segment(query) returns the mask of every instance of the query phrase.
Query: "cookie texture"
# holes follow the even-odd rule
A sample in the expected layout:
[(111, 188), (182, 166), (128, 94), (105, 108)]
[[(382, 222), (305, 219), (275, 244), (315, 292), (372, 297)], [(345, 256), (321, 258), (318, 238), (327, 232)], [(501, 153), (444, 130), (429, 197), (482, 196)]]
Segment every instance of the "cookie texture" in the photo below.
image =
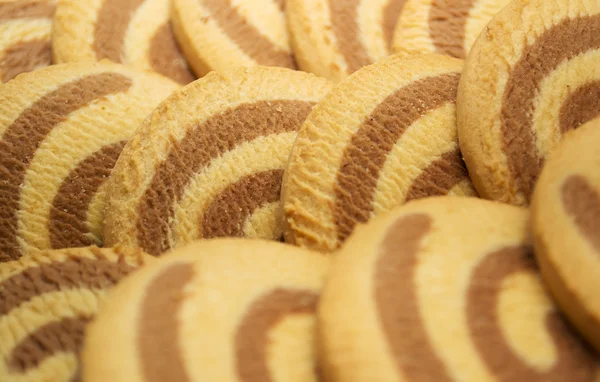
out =
[(595, 0), (546, 1), (542, 0), (523, 1), (518, 0), (511, 3), (495, 16), (474, 44), (466, 62), (458, 93), (458, 122), (460, 147), (476, 189), (482, 197), (517, 205), (528, 205), (535, 184), (547, 156), (557, 145), (564, 133), (579, 126), (600, 114), (600, 67), (597, 63), (600, 58), (600, 3)]
[(536, 253), (545, 280), (558, 303), (573, 323), (597, 349), (600, 349), (600, 306), (593, 292), (598, 289), (600, 270), (600, 230), (600, 174), (598, 170), (600, 163), (600, 119), (596, 119), (569, 133), (554, 152), (550, 154), (535, 189), (532, 202), (532, 228)]
[(480, 199), (446, 196), (414, 201), (357, 229), (335, 258), (322, 294), (318, 315), (318, 337), (322, 367), (327, 381), (490, 381), (596, 381), (600, 370), (597, 356), (582, 342), (557, 310), (542, 284), (527, 237), (528, 211), (517, 207)]
[(388, 56), (391, 52), (395, 26), (406, 0), (287, 0), (287, 18), (291, 35), (293, 49), (300, 68), (335, 81), (339, 81), (362, 67)]
[(202, 76), (211, 71), (220, 71), (237, 66), (275, 66), (296, 69), (296, 64), (290, 46), (284, 11), (285, 0), (172, 0), (172, 19), (175, 33), (190, 64), (197, 75)]
[(91, 62), (51, 66), (34, 72), (24, 74), (0, 87), (0, 178), (2, 182), (0, 189), (0, 261), (15, 260), (25, 253), (41, 249), (79, 247), (102, 243), (101, 233), (106, 181), (127, 139), (156, 105), (179, 86), (175, 83), (159, 75), (140, 72), (107, 61), (99, 63)]
[(109, 249), (100, 249), (96, 247), (45, 251), (22, 257), (18, 260), (0, 264), (0, 375), (0, 380), (13, 382), (28, 381), (81, 381), (79, 355), (83, 345), (85, 328), (97, 313), (99, 304), (105, 297), (106, 292), (133, 271), (155, 259), (139, 250), (120, 247)]
[(53, 32), (53, 54), (55, 63), (62, 63), (75, 61), (108, 59), (116, 63), (126, 64), (140, 70), (150, 70), (161, 74), (183, 84), (187, 84), (195, 79), (180, 51), (179, 46), (175, 39), (169, 19), (169, 0), (61, 0), (57, 9)]
[(214, 239), (195, 243), (170, 253), (126, 280), (114, 290), (89, 330), (82, 356), (84, 380), (89, 381), (240, 381), (317, 381), (315, 357), (315, 313), (329, 261), (322, 255), (280, 243), (245, 239)]
[(406, 59), (399, 56), (393, 56), (358, 71), (334, 88), (315, 108), (301, 128), (291, 153), (282, 189), (286, 241), (301, 246), (325, 252), (336, 250), (353, 231), (355, 226), (410, 200), (436, 195), (475, 195), (458, 147), (456, 121), (456, 92), (463, 64), (461, 60), (439, 55), (430, 55)]
[(21, 73), (27, 72), (51, 65), (51, 38), (52, 20), (55, 12), (56, 0), (0, 0), (0, 50), (0, 83), (9, 81)]
[(282, 231), (280, 207), (280, 192), (283, 170), (298, 129), (315, 104), (331, 88), (328, 81), (310, 74), (280, 68), (262, 67), (235, 68), (221, 73), (214, 72), (191, 84), (176, 93), (155, 110), (126, 146), (109, 181), (109, 198), (104, 233), (107, 244), (125, 243), (143, 247), (149, 254), (158, 255), (167, 250), (200, 238), (238, 236), (280, 239)]

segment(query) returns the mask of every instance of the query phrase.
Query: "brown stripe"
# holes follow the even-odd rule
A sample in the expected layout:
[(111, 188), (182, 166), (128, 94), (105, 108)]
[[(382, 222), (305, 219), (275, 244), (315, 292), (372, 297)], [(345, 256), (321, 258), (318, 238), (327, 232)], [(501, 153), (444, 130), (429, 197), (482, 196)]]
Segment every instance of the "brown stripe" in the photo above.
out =
[(56, 6), (54, 1), (37, 1), (23, 0), (21, 1), (11, 1), (0, 3), (0, 21), (15, 19), (34, 18), (53, 18)]
[(105, 0), (99, 11), (94, 32), (93, 48), (96, 54), (96, 58), (99, 60), (106, 58), (116, 63), (121, 63), (123, 59), (123, 50), (126, 32), (134, 13), (145, 0)]
[(401, 217), (390, 226), (383, 239), (374, 274), (374, 297), (381, 325), (398, 372), (409, 380), (415, 382), (424, 382), (435, 381), (440, 382), (453, 381), (445, 365), (433, 348), (425, 327), (416, 290), (415, 279), (416, 268), (419, 262), (419, 252), (423, 242), (431, 230), (432, 218), (420, 213)]
[[(473, 272), (467, 294), (467, 318), (472, 340), (490, 371), (496, 376), (498, 381), (541, 381), (548, 382), (573, 381), (595, 381), (598, 360), (582, 343), (567, 325), (557, 311), (553, 309), (547, 314), (545, 322), (539, 324), (544, 325), (553, 341), (557, 352), (557, 361), (549, 368), (540, 370), (527, 364), (514, 350), (513, 345), (508, 342), (498, 313), (499, 301), (504, 286), (503, 281), (513, 275), (522, 273), (539, 274), (533, 256), (528, 247), (506, 247), (488, 255), (479, 263)], [(518, 304), (514, 304), (515, 309), (528, 309)]]
[(146, 382), (154, 382), (171, 381), (186, 382), (191, 380), (185, 368), (185, 363), (180, 346), (180, 328), (182, 324), (179, 317), (179, 313), (185, 298), (184, 289), (194, 278), (194, 270), (192, 264), (186, 263), (175, 263), (166, 268), (147, 286), (144, 298), (141, 305), (140, 320), (137, 340), (143, 377)]
[(105, 146), (79, 163), (76, 168), (72, 171), (62, 183), (53, 201), (48, 225), (51, 248), (68, 248), (89, 246), (93, 244), (99, 245), (102, 241), (90, 233), (87, 224), (87, 217), (89, 206), (99, 188), (108, 178), (126, 142), (122, 141)]
[(38, 367), (40, 363), (58, 353), (74, 353), (78, 356), (83, 344), (85, 328), (91, 317), (80, 317), (78, 318), (64, 318), (59, 321), (49, 323), (43, 326), (31, 333), (26, 337), (12, 350), (7, 361), (9, 368), (14, 372), (24, 373), (33, 368)]
[(182, 55), (173, 33), (171, 23), (166, 23), (157, 30), (150, 43), (149, 58), (151, 65), (155, 71), (174, 80), (175, 81), (185, 85), (196, 79), (189, 69), (185, 60)]
[[(278, 323), (284, 320), (288, 315), (307, 314), (314, 315), (319, 297), (313, 292), (304, 290), (276, 289), (271, 292), (259, 298), (253, 302), (238, 328), (235, 337), (236, 369), (239, 380), (243, 382), (252, 382), (259, 381), (270, 382), (275, 380), (270, 371), (267, 360), (268, 348), (273, 341), (269, 334), (271, 330), (275, 328)], [(313, 333), (306, 333), (307, 337)]]
[(362, 125), (354, 135), (345, 150), (334, 187), (336, 199), (333, 208), (333, 213), (340, 243), (344, 241), (352, 232), (356, 223), (367, 222), (372, 210), (372, 201), (381, 169), (384, 165), (388, 155), (407, 128), (430, 111), (438, 108), (449, 102), (455, 102), (460, 74), (450, 73), (434, 77), (428, 77), (415, 81), (400, 89), (388, 97), (366, 118)]
[(169, 154), (166, 160), (159, 165), (149, 186), (142, 197), (139, 206), (139, 216), (137, 224), (138, 238), (140, 245), (148, 254), (159, 255), (169, 248), (169, 225), (174, 213), (175, 203), (179, 201), (186, 186), (192, 177), (215, 158), (241, 144), (263, 136), (297, 130), (311, 111), (313, 104), (308, 102), (291, 100), (277, 100), (275, 101), (260, 101), (249, 104), (243, 104), (213, 117), (199, 126), (190, 126), (186, 135)]
[(596, 80), (585, 84), (576, 89), (570, 94), (561, 107), (559, 118), (561, 131), (563, 133), (576, 128), (600, 115), (600, 80)]
[(245, 177), (227, 187), (214, 199), (206, 210), (203, 220), (203, 230), (202, 237), (206, 238), (223, 237), (244, 237), (244, 223), (255, 210), (267, 204), (279, 201), (280, 197), (281, 184), (283, 176), (283, 169), (278, 169), (253, 174)]
[(347, 0), (343, 1), (335, 0), (328, 0), (333, 31), (337, 41), (337, 45), (348, 67), (347, 69), (348, 73), (352, 73), (364, 66), (372, 63), (372, 59), (368, 56), (368, 52), (361, 39), (358, 21), (358, 10), (361, 0)]
[(392, 48), (394, 36), (395, 28), (398, 20), (401, 14), (405, 4), (407, 0), (388, 0), (387, 5), (383, 9), (383, 13), (382, 17), (383, 23), (383, 30), (389, 53), (392, 53)]
[(283, 12), (285, 11), (286, 4), (286, 0), (274, 0), (278, 8)]
[(474, 0), (433, 0), (432, 4), (429, 10), (429, 34), (437, 53), (443, 54), (463, 59), (467, 56), (464, 47), (466, 22), (469, 18), (470, 12), (474, 4)]
[(51, 64), (51, 48), (50, 39), (38, 39), (40, 40), (22, 41), (18, 42), (10, 46), (6, 49), (0, 62), (0, 72), (2, 76), (2, 82), (7, 82), (22, 73), (29, 72)]
[(406, 201), (433, 196), (447, 195), (451, 189), (463, 180), (469, 179), (465, 164), (458, 146), (455, 150), (445, 153), (437, 160), (432, 162), (428, 167), (424, 169), (416, 180), (411, 185), (407, 194)]
[(274, 45), (268, 38), (263, 35), (240, 14), (230, 0), (200, 0), (201, 3), (211, 15), (218, 25), (231, 40), (246, 54), (260, 65), (275, 66), (285, 67), (295, 69), (296, 67), (294, 60), (290, 52), (283, 51)]
[(112, 262), (102, 258), (93, 259), (73, 256), (66, 261), (49, 263), (34, 267), (27, 268), (0, 283), (0, 316), (7, 314), (13, 309), (35, 297), (46, 293), (69, 290), (80, 288), (95, 289), (105, 289), (115, 284), (121, 279), (135, 269), (123, 261)]
[(43, 96), (27, 109), (23, 111), (15, 121), (7, 127), (0, 143), (0, 177), (3, 181), (0, 191), (0, 262), (16, 259), (21, 256), (21, 249), (17, 240), (18, 220), (17, 213), (19, 209), (21, 188), (29, 164), (40, 144), (55, 126), (66, 120), (69, 114), (87, 105), (93, 101), (114, 93), (127, 91), (132, 84), (131, 79), (117, 73), (101, 73), (95, 75), (91, 75), (69, 83), (63, 84), (56, 90)]
[[(533, 124), (532, 117), (539, 87), (544, 78), (562, 63), (578, 55), (591, 50), (600, 49), (600, 15), (570, 18), (546, 31), (529, 47), (524, 50), (509, 76), (504, 92), (504, 97), (500, 117), (502, 137), (508, 164), (508, 168), (513, 179), (518, 193), (523, 195), (528, 202), (533, 189), (543, 165), (544, 160), (537, 150), (535, 133), (532, 129)], [(600, 99), (596, 102), (600, 109)]]
[(562, 203), (566, 213), (573, 219), (578, 230), (593, 247), (596, 252), (600, 253), (600, 196), (597, 189), (589, 183), (587, 179), (580, 175), (570, 175), (564, 182), (561, 188)]

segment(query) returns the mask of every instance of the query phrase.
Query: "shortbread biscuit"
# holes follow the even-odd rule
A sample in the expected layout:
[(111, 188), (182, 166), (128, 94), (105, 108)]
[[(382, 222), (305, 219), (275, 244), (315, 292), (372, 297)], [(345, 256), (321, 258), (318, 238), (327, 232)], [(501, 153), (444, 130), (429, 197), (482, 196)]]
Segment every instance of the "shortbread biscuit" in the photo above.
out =
[(475, 195), (458, 147), (455, 112), (456, 92), (463, 64), (461, 60), (439, 55), (404, 58), (394, 56), (362, 69), (348, 78), (331, 91), (315, 108), (301, 128), (291, 154), (282, 189), (286, 241), (304, 247), (326, 252), (336, 250), (352, 232), (356, 224), (365, 222), (371, 217), (412, 199), (445, 194), (471, 196)]
[(84, 380), (89, 382), (152, 381), (241, 381), (306, 382), (317, 381), (315, 355), (315, 313), (329, 262), (327, 258), (319, 254), (280, 243), (257, 240), (231, 239), (216, 239), (199, 242), (172, 252), (121, 283), (110, 295), (95, 321), (90, 325), (82, 355)]
[(9, 382), (32, 381), (51, 381), (56, 382), (80, 380), (80, 370), (79, 353), (83, 345), (85, 328), (98, 311), (98, 303), (104, 299), (106, 292), (123, 278), (139, 267), (156, 259), (138, 250), (122, 248), (102, 249), (95, 247), (86, 248), (45, 251), (23, 257), (18, 260), (0, 264), (0, 380)]
[(327, 381), (374, 381), (383, 382), (448, 381), (465, 382), (531, 381), (548, 382), (579, 381), (597, 381), (600, 370), (598, 357), (582, 341), (563, 318), (544, 289), (527, 237), (528, 211), (517, 207), (474, 198), (438, 197), (412, 202), (357, 229), (341, 251), (336, 255), (323, 290), (318, 315), (318, 337), (320, 361)]
[(106, 61), (98, 63), (89, 62), (51, 66), (34, 72), (24, 74), (0, 87), (0, 194), (0, 262), (13, 260), (30, 251), (41, 249), (79, 247), (102, 243), (101, 233), (106, 180), (128, 138), (155, 106), (179, 86), (175, 83), (157, 74), (139, 72), (123, 66)]
[(140, 70), (149, 70), (157, 72), (183, 84), (187, 84), (195, 79), (189, 68), (174, 37), (169, 19), (169, 0), (61, 0), (57, 9), (53, 33), (53, 50), (54, 62), (59, 63), (87, 60), (97, 60), (108, 59), (116, 63), (123, 63)]
[(171, 16), (175, 33), (185, 55), (196, 74), (202, 76), (211, 71), (220, 71), (237, 66), (253, 66), (257, 65), (295, 68), (296, 64), (291, 51), (284, 13), (284, 0), (172, 0)]
[(335, 81), (339, 81), (362, 67), (382, 59), (391, 53), (395, 25), (406, 0), (287, 0), (286, 10), (293, 50), (300, 68)]
[(51, 38), (52, 20), (56, 5), (56, 0), (0, 0), (0, 83), (9, 81), (21, 73), (27, 72), (47, 66), (51, 64)]
[(534, 191), (532, 202), (532, 227), (536, 252), (543, 276), (558, 303), (575, 325), (597, 349), (600, 349), (600, 305), (595, 293), (600, 287), (600, 173), (600, 119), (597, 119), (566, 135), (565, 139), (549, 157)]
[(560, 0), (556, 1), (534, 0), (518, 0), (511, 3), (493, 18), (473, 46), (467, 60), (459, 88), (457, 105), (460, 146), (475, 187), (482, 197), (516, 205), (528, 205), (531, 194), (546, 157), (555, 147), (565, 132), (575, 128), (600, 114), (600, 2), (596, 0)]
[(328, 81), (310, 74), (279, 68), (261, 66), (227, 70), (221, 73), (213, 72), (176, 93), (155, 110), (126, 146), (114, 170), (108, 186), (110, 190), (104, 233), (107, 244), (125, 243), (141, 247), (151, 255), (159, 255), (169, 249), (200, 238), (239, 236), (279, 239), (282, 232), (280, 210), (280, 192), (283, 170), (298, 129), (316, 102), (320, 100), (331, 87)]
[(406, 54), (420, 54), (435, 53), (448, 55), (458, 58), (464, 59), (476, 39), (488, 23), (510, 0), (472, 0), (468, 1), (456, 0), (408, 0), (404, 6), (403, 11), (397, 23), (394, 35), (393, 47), (395, 52)]

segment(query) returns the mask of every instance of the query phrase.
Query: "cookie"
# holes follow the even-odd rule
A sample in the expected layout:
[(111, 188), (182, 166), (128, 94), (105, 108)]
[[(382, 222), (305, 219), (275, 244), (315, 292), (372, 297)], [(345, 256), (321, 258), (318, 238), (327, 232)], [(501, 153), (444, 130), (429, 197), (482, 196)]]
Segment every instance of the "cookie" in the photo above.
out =
[(471, 381), (476, 382), (517, 381), (596, 381), (600, 370), (598, 358), (573, 331), (557, 310), (542, 284), (527, 237), (527, 210), (482, 199), (446, 196), (414, 201), (357, 229), (334, 259), (322, 294), (318, 315), (318, 337), (320, 360), (327, 381)]
[(0, 87), (0, 178), (2, 182), (0, 189), (0, 262), (17, 259), (24, 253), (40, 249), (79, 247), (102, 243), (101, 233), (106, 181), (127, 139), (156, 105), (179, 86), (175, 83), (159, 75), (137, 71), (106, 61), (98, 63), (89, 62), (51, 66), (34, 72), (24, 74)]
[(86, 60), (97, 60), (108, 59), (116, 63), (126, 64), (140, 70), (152, 70), (185, 85), (195, 79), (181, 53), (172, 31), (172, 27), (169, 21), (169, 0), (105, 0), (99, 1), (83, 0), (61, 0), (56, 12), (53, 34), (53, 55), (55, 63), (61, 63)]
[(558, 143), (565, 132), (575, 128), (600, 114), (600, 2), (594, 0), (524, 1), (519, 0), (511, 3), (495, 16), (474, 44), (466, 61), (459, 88), (457, 106), (460, 147), (475, 187), (482, 197), (516, 205), (528, 205), (535, 184), (547, 156)]
[(287, 0), (287, 16), (293, 49), (299, 68), (338, 82), (362, 67), (377, 61), (391, 54), (395, 23), (402, 11), (405, 0), (381, 0), (377, 1), (365, 0)]
[(18, 260), (0, 264), (0, 370), (0, 380), (13, 382), (26, 381), (74, 381), (80, 379), (79, 353), (83, 345), (85, 327), (96, 314), (99, 302), (105, 299), (106, 292), (131, 272), (155, 259), (138, 250), (125, 248), (101, 249), (95, 247), (46, 251), (22, 257)]
[(159, 255), (169, 249), (202, 238), (238, 236), (277, 239), (281, 237), (280, 191), (283, 170), (298, 129), (315, 104), (331, 88), (328, 81), (310, 74), (279, 68), (259, 66), (227, 70), (221, 73), (213, 72), (176, 93), (155, 110), (126, 146), (116, 165), (108, 186), (109, 194), (104, 233), (107, 244), (126, 243), (133, 246), (139, 246), (152, 255)]
[(407, 0), (404, 6), (403, 11), (396, 25), (394, 34), (393, 47), (394, 52), (406, 54), (421, 54), (434, 53), (443, 54), (458, 58), (464, 59), (467, 55), (474, 42), (488, 23), (510, 0), (477, 0), (473, 1), (447, 0)]
[(537, 258), (544, 278), (557, 302), (572, 322), (596, 348), (600, 350), (600, 306), (593, 292), (597, 290), (599, 275), (600, 231), (600, 174), (598, 170), (600, 163), (600, 119), (597, 119), (568, 134), (554, 152), (550, 154), (535, 189), (532, 199), (532, 227)]
[(0, 0), (0, 50), (0, 83), (9, 81), (21, 73), (27, 72), (47, 66), (51, 64), (51, 39), (52, 19), (55, 12), (56, 0)]
[(124, 281), (110, 295), (95, 321), (90, 325), (82, 355), (84, 381), (103, 381), (276, 381), (297, 382), (317, 381), (315, 359), (315, 314), (320, 292), (329, 264), (327, 257), (281, 243), (258, 240), (230, 239), (215, 239), (196, 243), (174, 251)]
[(289, 44), (284, 11), (285, 0), (172, 0), (172, 10), (171, 17), (175, 33), (186, 57), (196, 74), (202, 76), (211, 71), (221, 71), (237, 66), (275, 66), (295, 69), (296, 65)]
[(393, 56), (358, 71), (334, 88), (315, 108), (301, 128), (291, 153), (282, 189), (286, 241), (304, 247), (325, 252), (336, 250), (352, 232), (356, 225), (409, 200), (444, 194), (471, 196), (475, 195), (458, 147), (455, 111), (456, 92), (463, 64), (461, 60), (439, 55), (405, 58)]

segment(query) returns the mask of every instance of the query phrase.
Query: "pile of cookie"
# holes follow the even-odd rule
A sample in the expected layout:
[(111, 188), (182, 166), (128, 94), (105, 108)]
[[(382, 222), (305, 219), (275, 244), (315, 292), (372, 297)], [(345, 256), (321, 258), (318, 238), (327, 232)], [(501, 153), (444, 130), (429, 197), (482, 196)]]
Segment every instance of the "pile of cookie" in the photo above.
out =
[(353, 0), (0, 0), (0, 199), (0, 381), (596, 381), (600, 376), (600, 306), (595, 295), (600, 273), (600, 8), (599, 0)]

